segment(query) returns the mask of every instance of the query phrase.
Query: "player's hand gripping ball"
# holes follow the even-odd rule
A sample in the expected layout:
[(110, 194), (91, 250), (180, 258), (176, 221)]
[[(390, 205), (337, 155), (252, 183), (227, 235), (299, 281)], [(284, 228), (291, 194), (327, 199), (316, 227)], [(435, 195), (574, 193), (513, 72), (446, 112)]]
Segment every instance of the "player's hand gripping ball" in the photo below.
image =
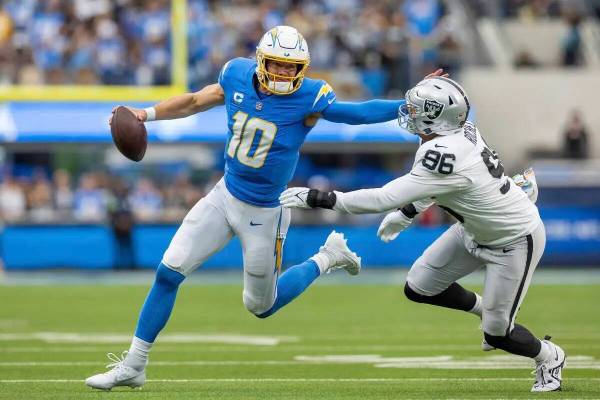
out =
[(136, 162), (142, 160), (145, 154), (147, 146), (147, 132), (144, 124), (129, 108), (120, 105), (113, 110), (113, 114), (110, 120), (111, 132), (113, 140), (118, 150), (126, 157)]

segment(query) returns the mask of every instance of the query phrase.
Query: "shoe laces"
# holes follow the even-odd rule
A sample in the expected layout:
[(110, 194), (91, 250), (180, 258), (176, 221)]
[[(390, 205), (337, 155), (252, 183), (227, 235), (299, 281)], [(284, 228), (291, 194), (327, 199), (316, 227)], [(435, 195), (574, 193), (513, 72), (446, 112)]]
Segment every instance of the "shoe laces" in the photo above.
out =
[(126, 350), (122, 352), (120, 357), (116, 354), (111, 352), (107, 353), (107, 358), (112, 362), (106, 365), (107, 370), (108, 369), (121, 369), (124, 365), (124, 361), (128, 353), (128, 351)]

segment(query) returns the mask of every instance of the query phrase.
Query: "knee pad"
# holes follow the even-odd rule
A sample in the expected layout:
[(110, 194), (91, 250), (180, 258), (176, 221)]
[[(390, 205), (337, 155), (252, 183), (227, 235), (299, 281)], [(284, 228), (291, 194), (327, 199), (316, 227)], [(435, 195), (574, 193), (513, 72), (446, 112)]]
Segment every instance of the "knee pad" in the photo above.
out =
[(155, 281), (161, 285), (167, 287), (176, 288), (182, 283), (185, 278), (184, 275), (166, 266), (165, 264), (161, 263), (157, 269)]
[(246, 309), (251, 313), (260, 318), (264, 318), (270, 315), (266, 312), (272, 308), (274, 301), (270, 302), (266, 302), (262, 299), (258, 300), (245, 292), (243, 294), (243, 302)]
[(410, 290), (418, 295), (427, 297), (428, 296), (434, 296), (442, 291), (444, 288), (437, 288), (436, 285), (432, 285), (430, 279), (431, 279), (430, 274), (426, 272), (432, 268), (420, 257), (414, 262), (409, 271), (406, 278), (405, 292), (406, 294), (406, 289), (410, 284)]
[(501, 315), (498, 315), (494, 313), (489, 313), (484, 310), (482, 318), (482, 327), (483, 331), (490, 335), (494, 336), (498, 336), (502, 337), (507, 335), (507, 333), (509, 326), (509, 322), (507, 318)]

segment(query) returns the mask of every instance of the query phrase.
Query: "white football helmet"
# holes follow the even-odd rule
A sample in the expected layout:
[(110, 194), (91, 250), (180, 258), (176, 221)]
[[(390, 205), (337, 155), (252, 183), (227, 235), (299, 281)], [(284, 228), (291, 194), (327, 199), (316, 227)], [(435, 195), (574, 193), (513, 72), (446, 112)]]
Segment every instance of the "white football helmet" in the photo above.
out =
[[(256, 73), (261, 86), (273, 93), (281, 95), (293, 93), (299, 89), (301, 85), (306, 71), (310, 62), (310, 57), (306, 40), (295, 28), (288, 26), (277, 26), (264, 34), (256, 49), (256, 56), (257, 62)], [(290, 77), (274, 74), (267, 71), (267, 62), (268, 60), (292, 63), (296, 64), (296, 76)]]
[(464, 89), (457, 83), (449, 78), (439, 77), (426, 78), (406, 93), (405, 97), (406, 103), (400, 107), (398, 119), (401, 127), (412, 133), (430, 135), (430, 134), (447, 135), (457, 133), (463, 126), (467, 120), (470, 108), (470, 104)]

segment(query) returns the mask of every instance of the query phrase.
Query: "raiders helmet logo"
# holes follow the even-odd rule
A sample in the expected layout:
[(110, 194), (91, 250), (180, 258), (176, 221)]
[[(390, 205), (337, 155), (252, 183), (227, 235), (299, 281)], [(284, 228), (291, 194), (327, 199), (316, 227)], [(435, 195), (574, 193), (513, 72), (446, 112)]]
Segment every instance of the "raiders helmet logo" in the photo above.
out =
[(435, 119), (439, 117), (443, 111), (444, 105), (434, 100), (432, 100), (426, 99), (424, 105), (424, 112), (429, 119)]

